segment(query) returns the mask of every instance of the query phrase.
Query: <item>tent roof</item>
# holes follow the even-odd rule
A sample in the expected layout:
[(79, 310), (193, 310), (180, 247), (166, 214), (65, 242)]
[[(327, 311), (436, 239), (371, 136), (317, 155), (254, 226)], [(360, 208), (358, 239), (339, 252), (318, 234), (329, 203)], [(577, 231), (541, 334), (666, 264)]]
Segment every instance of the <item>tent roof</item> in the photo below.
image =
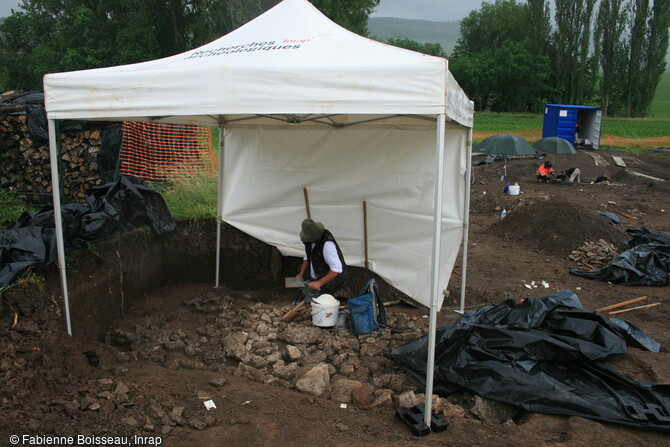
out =
[(445, 114), (454, 121), (468, 127), (472, 127), (473, 105), (448, 71), (448, 60), (402, 49), (361, 37), (332, 22), (306, 0), (284, 0), (272, 9), (234, 31), (204, 46), (170, 57), (136, 64), (45, 75), (44, 82), (46, 108), (50, 119), (73, 119), (156, 120), (217, 126), (221, 115), (260, 114), (406, 114), (430, 115)]

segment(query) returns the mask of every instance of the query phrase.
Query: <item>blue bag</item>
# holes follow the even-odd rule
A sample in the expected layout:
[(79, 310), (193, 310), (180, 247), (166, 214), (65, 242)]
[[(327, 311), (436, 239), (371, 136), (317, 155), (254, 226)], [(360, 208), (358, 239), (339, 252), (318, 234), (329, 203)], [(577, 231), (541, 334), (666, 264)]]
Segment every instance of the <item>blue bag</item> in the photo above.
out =
[(370, 333), (386, 326), (386, 314), (383, 303), (379, 294), (379, 291), (374, 279), (370, 279), (362, 289), (357, 297), (348, 300), (347, 305), (351, 318), (351, 330), (356, 335), (362, 335)]

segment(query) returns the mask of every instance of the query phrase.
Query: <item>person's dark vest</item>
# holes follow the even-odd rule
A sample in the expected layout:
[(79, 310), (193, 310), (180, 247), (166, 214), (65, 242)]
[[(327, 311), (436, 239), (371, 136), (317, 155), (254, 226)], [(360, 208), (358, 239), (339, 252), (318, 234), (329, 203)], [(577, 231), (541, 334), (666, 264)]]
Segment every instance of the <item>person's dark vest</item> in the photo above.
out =
[(321, 279), (330, 271), (330, 267), (325, 260), (323, 253), (323, 249), (326, 242), (330, 241), (334, 243), (343, 269), (342, 273), (325, 286), (329, 289), (338, 289), (343, 286), (348, 278), (348, 268), (341, 250), (334, 237), (328, 230), (325, 229), (320, 239), (315, 242), (312, 249), (312, 243), (305, 243), (305, 248), (308, 264), (313, 266), (315, 276), (315, 280)]

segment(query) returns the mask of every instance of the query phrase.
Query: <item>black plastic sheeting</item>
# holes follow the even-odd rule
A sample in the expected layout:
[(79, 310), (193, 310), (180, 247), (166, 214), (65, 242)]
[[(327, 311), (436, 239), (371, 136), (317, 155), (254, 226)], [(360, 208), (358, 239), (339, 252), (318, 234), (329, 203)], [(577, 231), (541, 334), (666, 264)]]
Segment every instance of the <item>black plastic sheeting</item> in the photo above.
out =
[(626, 232), (632, 239), (622, 244), (624, 249), (629, 249), (642, 244), (670, 245), (670, 234), (664, 233), (659, 231), (649, 230), (643, 227), (642, 227), (628, 229)]
[[(535, 412), (582, 417), (634, 427), (670, 432), (670, 385), (634, 381), (620, 375), (603, 362), (607, 358), (627, 352), (627, 345), (658, 352), (660, 345), (630, 323), (616, 319), (606, 319), (595, 313), (584, 310), (575, 294), (567, 289), (541, 298), (531, 298), (521, 302), (509, 299), (497, 306), (485, 306), (475, 311), (469, 311), (455, 323), (439, 327), (436, 332), (434, 391), (443, 396), (465, 390), (487, 398), (517, 406)], [(402, 366), (425, 386), (428, 337), (424, 337), (383, 354)]]
[(670, 235), (662, 232), (650, 230), (641, 227), (626, 230), (632, 239), (623, 244), (624, 251), (603, 267), (587, 271), (572, 269), (568, 270), (572, 274), (590, 279), (632, 286), (665, 286), (670, 284)]
[[(32, 105), (27, 112), (27, 123), (28, 131), (36, 144), (44, 144), (48, 142), (48, 120), (46, 112), (42, 105)], [(103, 129), (112, 125), (117, 125), (119, 123), (103, 121), (92, 121), (88, 122), (71, 120), (61, 120), (58, 128), (60, 132), (80, 131), (86, 129)]]
[[(149, 225), (157, 236), (168, 234), (176, 229), (176, 224), (160, 194), (143, 186), (134, 184), (122, 176), (117, 182), (104, 185), (93, 189), (87, 197), (88, 205), (68, 204), (61, 207), (65, 248), (67, 250), (84, 247), (89, 243), (99, 241), (129, 230)], [(9, 285), (30, 268), (40, 271), (57, 258), (53, 209), (46, 209), (37, 213), (24, 213), (17, 222), (0, 234), (0, 288)]]
[(621, 224), (621, 220), (616, 214), (609, 212), (596, 212), (595, 215), (605, 222), (613, 226), (620, 226)]

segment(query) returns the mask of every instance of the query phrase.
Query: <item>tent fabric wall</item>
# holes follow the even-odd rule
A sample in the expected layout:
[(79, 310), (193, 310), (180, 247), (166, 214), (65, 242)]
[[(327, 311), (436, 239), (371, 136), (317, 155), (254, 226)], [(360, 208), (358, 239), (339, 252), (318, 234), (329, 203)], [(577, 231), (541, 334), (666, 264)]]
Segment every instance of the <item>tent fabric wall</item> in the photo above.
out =
[[(230, 124), (225, 128), (224, 221), (269, 244), (277, 246), (284, 255), (302, 256), (303, 248), (299, 238), (300, 223), (306, 216), (303, 188), (308, 188), (311, 217), (323, 223), (335, 234), (349, 265), (364, 266), (363, 200), (368, 204), (368, 242), (370, 267), (397, 288), (428, 307), (430, 300), (431, 251), (433, 243), (433, 206), (435, 183), (435, 152), (436, 140), (435, 121), (391, 118), (386, 120), (342, 128), (336, 128), (315, 124), (248, 124)], [(460, 245), (463, 225), (465, 156), (462, 150), (446, 150), (444, 162), (445, 171), (450, 173), (443, 186), (443, 209), (442, 237), (445, 242), (441, 248), (440, 285), (446, 288)], [(461, 126), (449, 125), (444, 147), (463, 147), (468, 136)], [(440, 295), (438, 308), (443, 304)]]

